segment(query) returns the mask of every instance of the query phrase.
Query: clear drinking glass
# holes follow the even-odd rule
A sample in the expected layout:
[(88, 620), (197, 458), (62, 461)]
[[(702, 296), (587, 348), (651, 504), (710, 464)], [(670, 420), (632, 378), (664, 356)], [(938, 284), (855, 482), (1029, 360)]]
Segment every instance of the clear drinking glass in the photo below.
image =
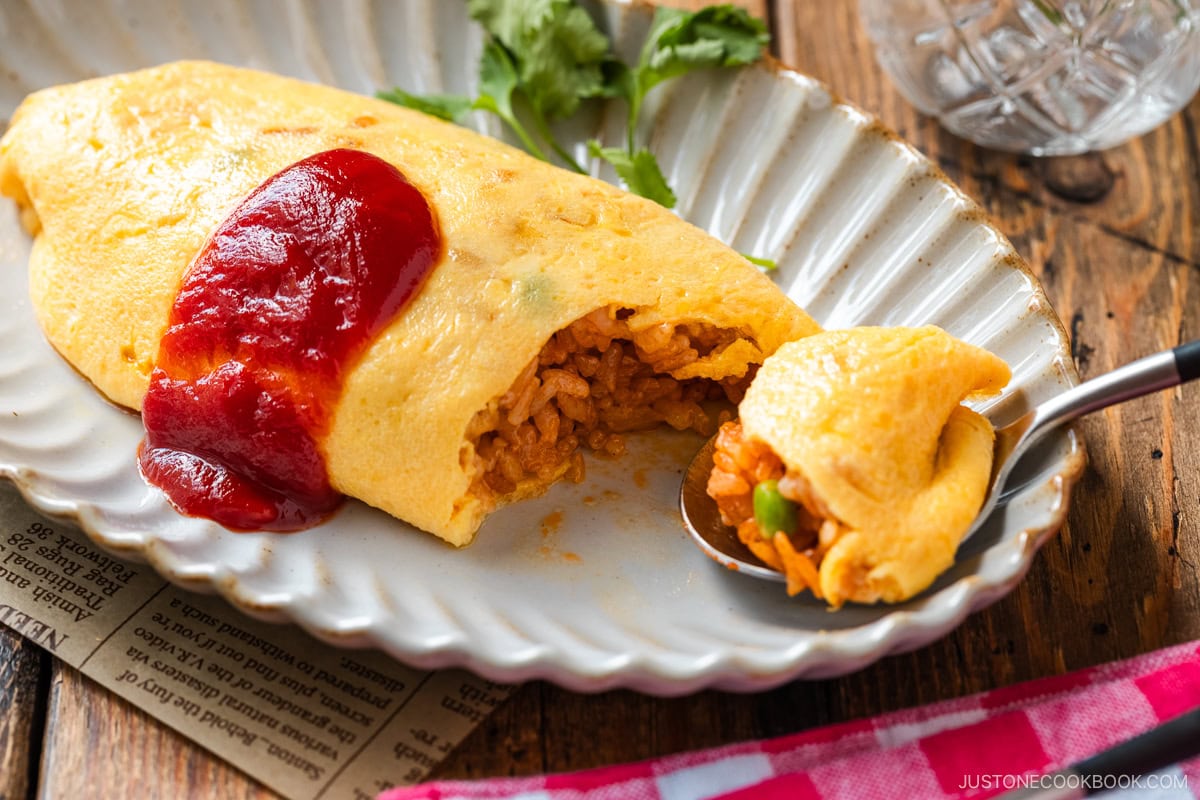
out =
[(907, 98), (923, 112), (937, 117), (951, 132), (987, 147), (1043, 155), (1065, 155), (1112, 147), (1156, 127), (1186, 104), (1200, 85), (1200, 0), (860, 0), (860, 11), (880, 63)]

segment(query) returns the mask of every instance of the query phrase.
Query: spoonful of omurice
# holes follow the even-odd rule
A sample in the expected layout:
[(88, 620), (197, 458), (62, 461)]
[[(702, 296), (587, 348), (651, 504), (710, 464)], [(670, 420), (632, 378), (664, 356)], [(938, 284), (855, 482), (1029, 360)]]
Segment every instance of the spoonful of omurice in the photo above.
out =
[(1001, 498), (1013, 467), (1045, 434), (1085, 414), (1200, 377), (1200, 340), (1138, 360), (1066, 391), (998, 430), (961, 401), (997, 393), (1009, 380), (1010, 370), (999, 358), (933, 327), (917, 328), (859, 328), (823, 332), (785, 345), (760, 368), (739, 408), (739, 420), (725, 424), (688, 465), (679, 501), (685, 526), (702, 549), (720, 563), (743, 574), (787, 583), (789, 595), (807, 590), (836, 608), (848, 602), (901, 602), (924, 590), (953, 563), (957, 546), (979, 528)]

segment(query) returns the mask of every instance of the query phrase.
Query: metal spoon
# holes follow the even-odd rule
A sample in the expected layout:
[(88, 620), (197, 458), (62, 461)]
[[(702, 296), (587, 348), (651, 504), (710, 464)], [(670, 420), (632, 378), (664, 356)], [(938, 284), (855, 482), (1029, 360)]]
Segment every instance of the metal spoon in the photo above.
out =
[[(1003, 498), (1003, 489), (1016, 463), (1049, 432), (1086, 414), (1154, 392), (1173, 387), (1200, 377), (1200, 339), (1138, 360), (1072, 388), (1036, 407), (1011, 423), (996, 429), (993, 465), (989, 492), (972, 526), (963, 537), (963, 542), (980, 527)], [(685, 526), (699, 547), (719, 563), (742, 574), (779, 582), (785, 581), (784, 575), (760, 562), (738, 538), (735, 529), (722, 523), (716, 504), (705, 491), (712, 464), (715, 435), (701, 449), (686, 469), (680, 493), (680, 508)]]

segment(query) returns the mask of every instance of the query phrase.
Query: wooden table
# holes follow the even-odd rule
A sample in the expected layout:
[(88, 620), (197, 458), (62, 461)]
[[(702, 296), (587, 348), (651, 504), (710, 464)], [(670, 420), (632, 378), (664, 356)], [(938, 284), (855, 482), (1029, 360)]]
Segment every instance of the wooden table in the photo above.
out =
[[(789, 732), (957, 696), (1130, 656), (1200, 636), (1200, 423), (1200, 389), (1187, 388), (1146, 398), (1086, 419), (1081, 426), (1091, 456), (1065, 529), (1043, 549), (1020, 588), (939, 642), (840, 679), (794, 683), (770, 692), (747, 696), (711, 692), (667, 701), (620, 690), (586, 697), (538, 681), (524, 686), (437, 770), (435, 777), (466, 778), (570, 770)], [(1150, 135), (1101, 155), (1045, 161), (984, 151), (949, 135), (908, 106), (876, 66), (851, 0), (758, 0), (747, 5), (771, 22), (775, 53), (785, 62), (832, 84), (843, 97), (876, 114), (930, 157), (970, 195), (979, 200), (1032, 266), (1073, 338), (1073, 351), (1083, 377), (1096, 375), (1136, 357), (1200, 336), (1200, 320), (1186, 312), (1200, 305), (1200, 100)], [(271, 797), (275, 796), (174, 732), (12, 634), (0, 631), (0, 797)]]

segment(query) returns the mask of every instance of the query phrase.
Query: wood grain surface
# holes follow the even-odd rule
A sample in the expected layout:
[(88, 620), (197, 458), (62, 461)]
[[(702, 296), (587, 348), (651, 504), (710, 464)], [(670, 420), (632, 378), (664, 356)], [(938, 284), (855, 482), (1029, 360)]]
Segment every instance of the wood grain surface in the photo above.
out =
[(45, 711), (46, 688), (43, 684), (50, 671), (51, 657), (6, 629), (0, 627), (0, 690), (4, 711), (0, 716), (0, 798), (23, 798), (31, 795), (36, 788)]
[[(961, 695), (1134, 655), (1200, 635), (1200, 389), (1185, 386), (1091, 416), (1079, 425), (1091, 455), (1065, 529), (1041, 551), (1027, 578), (1011, 595), (972, 617), (949, 637), (915, 652), (889, 658), (843, 679), (793, 683), (756, 696), (708, 692), (679, 699), (659, 699), (624, 691), (582, 696), (539, 681), (525, 685), (438, 768), (436, 778), (467, 778), (571, 770), (790, 732)], [(870, 111), (920, 148), (985, 209), (1028, 261), (1071, 334), (1078, 366), (1085, 379), (1151, 352), (1199, 337), (1200, 279), (1200, 100), (1153, 133), (1109, 152), (1078, 158), (1039, 160), (982, 150), (952, 136), (907, 104), (878, 69), (851, 0), (763, 0), (746, 4), (772, 24), (775, 52), (784, 62), (828, 82), (842, 98)], [(0, 797), (271, 797), (275, 796), (141, 712), (7, 632), (0, 631)]]

